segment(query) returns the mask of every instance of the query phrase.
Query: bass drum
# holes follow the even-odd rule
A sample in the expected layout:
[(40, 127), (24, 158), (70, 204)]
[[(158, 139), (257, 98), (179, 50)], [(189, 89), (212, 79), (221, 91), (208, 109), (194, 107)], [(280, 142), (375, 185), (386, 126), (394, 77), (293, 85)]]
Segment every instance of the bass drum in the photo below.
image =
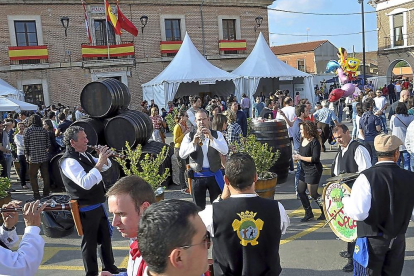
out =
[(323, 199), (323, 207), (325, 215), (327, 221), (329, 221), (329, 225), (332, 230), (338, 238), (346, 242), (354, 242), (357, 237), (357, 222), (352, 219), (345, 214), (343, 210), (342, 197), (351, 195), (351, 190), (348, 185), (340, 182), (331, 182), (326, 185), (323, 191), (322, 197)]

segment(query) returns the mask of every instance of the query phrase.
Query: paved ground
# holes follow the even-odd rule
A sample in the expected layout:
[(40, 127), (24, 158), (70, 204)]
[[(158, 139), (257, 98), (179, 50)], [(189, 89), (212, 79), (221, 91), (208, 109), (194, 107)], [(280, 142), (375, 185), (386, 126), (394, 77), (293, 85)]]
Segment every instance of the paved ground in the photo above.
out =
[[(294, 176), (289, 174), (288, 180), (284, 183), (277, 186), (275, 198), (283, 204), (291, 218), (291, 225), (286, 233), (282, 238), (280, 249), (281, 262), (283, 270), (282, 275), (320, 276), (325, 275), (353, 275), (341, 272), (341, 268), (346, 264), (346, 260), (338, 256), (338, 252), (346, 248), (346, 243), (338, 240), (329, 227), (322, 228), (324, 223), (315, 220), (301, 224), (300, 219), (304, 214), (300, 201), (296, 199), (293, 186)], [(80, 239), (75, 232), (65, 238), (53, 239), (44, 236), (46, 243), (43, 260), (37, 275), (57, 275), (61, 276), (70, 275), (84, 275), (83, 265), (79, 248)], [(113, 243), (116, 264), (120, 267), (126, 267), (128, 248), (127, 240), (123, 239), (118, 232), (114, 230)], [(407, 235), (407, 246), (404, 270), (402, 275), (407, 276), (412, 275), (414, 268), (414, 225), (411, 221)], [(326, 166), (320, 186), (326, 182), (330, 172), (329, 167), (337, 149), (333, 147), (332, 151), (322, 153), (323, 162)], [(180, 193), (178, 186), (174, 186), (166, 191), (166, 198), (178, 198), (191, 201), (191, 197)], [(14, 199), (27, 200), (31, 195), (27, 192), (19, 190), (19, 186), (16, 182), (13, 186), (17, 191), (12, 194)], [(24, 224), (21, 218), (17, 228), (19, 234), (23, 233)], [(320, 212), (316, 204), (312, 203), (314, 209), (315, 217), (318, 217)]]

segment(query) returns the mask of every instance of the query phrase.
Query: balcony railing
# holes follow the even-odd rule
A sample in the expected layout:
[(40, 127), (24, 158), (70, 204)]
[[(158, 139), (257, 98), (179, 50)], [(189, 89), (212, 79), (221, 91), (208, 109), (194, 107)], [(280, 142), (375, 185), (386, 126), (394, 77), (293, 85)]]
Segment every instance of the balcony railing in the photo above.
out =
[(182, 44), (182, 41), (161, 41), (160, 44), (160, 50), (161, 54), (176, 54), (180, 48)]
[[(109, 49), (106, 45), (95, 46), (87, 44), (81, 44), (82, 52), (82, 56), (83, 60), (102, 59), (106, 59), (111, 58), (109, 59), (124, 58), (135, 58), (135, 48), (133, 42), (124, 42), (126, 43), (115, 45), (109, 45)], [(109, 51), (109, 56), (108, 54)]]
[(48, 49), (46, 44), (41, 46), (9, 46), (8, 49), (9, 54), (10, 64), (14, 65), (19, 64), (31, 64), (48, 63)]
[(386, 49), (390, 49), (402, 47), (414, 47), (414, 35), (403, 35), (398, 37), (392, 36), (384, 37), (384, 43), (383, 48)]
[(245, 51), (247, 49), (247, 45), (246, 40), (219, 40), (219, 51), (224, 53), (225, 54), (237, 54), (241, 52), (241, 51)]

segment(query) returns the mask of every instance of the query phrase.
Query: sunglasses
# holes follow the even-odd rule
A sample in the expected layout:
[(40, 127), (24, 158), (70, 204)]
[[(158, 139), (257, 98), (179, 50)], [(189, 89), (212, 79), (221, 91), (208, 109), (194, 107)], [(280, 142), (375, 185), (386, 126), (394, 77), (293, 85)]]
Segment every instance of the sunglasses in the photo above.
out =
[(211, 243), (211, 236), (209, 232), (207, 230), (206, 233), (201, 243), (189, 245), (180, 246), (179, 248), (181, 248), (185, 250), (191, 248), (191, 247), (203, 244), (207, 246), (207, 249), (210, 249)]

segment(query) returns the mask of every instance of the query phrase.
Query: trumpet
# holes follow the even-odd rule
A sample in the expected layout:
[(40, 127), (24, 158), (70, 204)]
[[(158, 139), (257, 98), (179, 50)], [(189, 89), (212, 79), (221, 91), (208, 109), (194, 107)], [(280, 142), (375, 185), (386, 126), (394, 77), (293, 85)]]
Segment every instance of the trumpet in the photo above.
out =
[[(111, 150), (111, 152), (112, 156), (117, 157), (121, 159), (125, 159), (126, 157), (126, 156), (113, 150)], [(91, 145), (87, 145), (87, 147), (96, 151), (99, 151), (100, 146), (99, 145), (97, 146)]]

